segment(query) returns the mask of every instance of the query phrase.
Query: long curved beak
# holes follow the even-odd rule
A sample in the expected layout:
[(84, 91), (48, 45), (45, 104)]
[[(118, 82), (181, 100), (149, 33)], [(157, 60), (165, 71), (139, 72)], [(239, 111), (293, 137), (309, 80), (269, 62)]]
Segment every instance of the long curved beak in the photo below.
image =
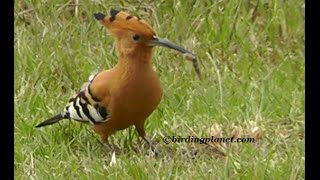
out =
[(187, 50), (180, 46), (173, 43), (168, 40), (155, 36), (154, 36), (150, 44), (151, 46), (155, 46), (156, 45), (165, 47), (176, 50), (177, 51), (183, 53), (184, 56), (188, 59), (192, 61), (193, 63), (194, 68), (200, 80), (201, 80), (201, 73), (199, 68), (197, 59), (195, 55), (191, 52)]
[(184, 54), (187, 53), (191, 55), (196, 56), (193, 53), (185, 49), (180, 46), (173, 43), (168, 40), (155, 36), (154, 36), (152, 41), (151, 39), (151, 45), (157, 45), (165, 47), (172, 49), (173, 49), (180, 52)]

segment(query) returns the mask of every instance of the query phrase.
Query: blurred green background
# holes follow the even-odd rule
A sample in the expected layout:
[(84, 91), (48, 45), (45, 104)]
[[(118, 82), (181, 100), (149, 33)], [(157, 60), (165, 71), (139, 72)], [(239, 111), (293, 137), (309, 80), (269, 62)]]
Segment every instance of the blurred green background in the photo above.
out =
[[(304, 179), (305, 175), (304, 143), (305, 135), (304, 120), (305, 104), (305, 55), (304, 48), (305, 38), (304, 1), (299, 0), (217, 1), (203, 0), (177, 1), (108, 1), (58, 0), (54, 1), (38, 0), (21, 0), (14, 3), (14, 104), (14, 135), (15, 139), (14, 166), (16, 179), (104, 179), (108, 178), (163, 179)], [(179, 54), (165, 48), (158, 47), (154, 49), (153, 64), (160, 77), (165, 93), (159, 106), (148, 119), (146, 125), (146, 133), (153, 141), (158, 143), (157, 147), (161, 152), (160, 157), (154, 157), (148, 148), (139, 143), (133, 128), (118, 132), (110, 139), (120, 150), (115, 155), (116, 162), (110, 165), (112, 153), (105, 150), (99, 142), (99, 138), (88, 125), (66, 120), (56, 125), (41, 129), (33, 128), (37, 123), (48, 118), (62, 110), (68, 98), (76, 92), (92, 73), (113, 67), (117, 63), (114, 40), (94, 18), (92, 13), (99, 12), (108, 13), (111, 8), (124, 10), (143, 19), (152, 25), (160, 37), (166, 38), (194, 52), (198, 56), (203, 76), (203, 81), (198, 80), (191, 63), (187, 61)], [(209, 137), (213, 135), (224, 137), (238, 136), (243, 137), (255, 137), (255, 143), (225, 143), (217, 144), (177, 143), (165, 144), (162, 140), (162, 136), (177, 136), (186, 137), (192, 135), (196, 137)], [(140, 147), (142, 153), (136, 154), (127, 147), (128, 142)]]

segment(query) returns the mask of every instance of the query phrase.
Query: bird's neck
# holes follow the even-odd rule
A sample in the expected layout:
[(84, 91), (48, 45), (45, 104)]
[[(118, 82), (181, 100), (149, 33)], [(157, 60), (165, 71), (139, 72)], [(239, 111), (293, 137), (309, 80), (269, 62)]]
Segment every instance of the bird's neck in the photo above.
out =
[(152, 68), (151, 61), (152, 54), (151, 51), (153, 50), (149, 49), (146, 49), (148, 50), (140, 51), (135, 51), (128, 53), (124, 54), (124, 53), (119, 55), (119, 60), (118, 65), (122, 67), (124, 69), (128, 71), (141, 71), (150, 70), (148, 69)]

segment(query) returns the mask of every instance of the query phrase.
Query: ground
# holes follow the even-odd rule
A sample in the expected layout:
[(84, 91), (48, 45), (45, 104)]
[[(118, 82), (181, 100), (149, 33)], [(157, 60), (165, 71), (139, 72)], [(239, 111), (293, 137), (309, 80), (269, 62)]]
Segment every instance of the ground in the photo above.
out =
[[(86, 1), (74, 0), (40, 1), (22, 0), (15, 2), (14, 9), (14, 105), (14, 171), (16, 179), (103, 179), (107, 178), (162, 179), (304, 179), (305, 175), (305, 114), (305, 70), (304, 1), (298, 0), (284, 1), (278, 0), (242, 1), (213, 1), (207, 0), (195, 1)], [(133, 128), (118, 132), (110, 138), (117, 150), (115, 154), (104, 149), (89, 125), (67, 120), (46, 128), (36, 129), (34, 125), (60, 112), (63, 108), (68, 98), (76, 92), (92, 73), (113, 67), (117, 63), (114, 40), (94, 18), (93, 13), (98, 12), (108, 13), (110, 8), (125, 9), (152, 24), (159, 37), (164, 37), (190, 50), (196, 54), (200, 62), (199, 66), (202, 71), (203, 80), (199, 81), (192, 66), (183, 56), (168, 49), (160, 47), (154, 49), (153, 62), (154, 68), (158, 73), (164, 89), (164, 95), (160, 105), (147, 120), (146, 131), (161, 153), (157, 157), (139, 140)], [(254, 143), (163, 143), (163, 136), (188, 137), (251, 137), (256, 139)], [(131, 143), (139, 149), (138, 155), (127, 145)]]

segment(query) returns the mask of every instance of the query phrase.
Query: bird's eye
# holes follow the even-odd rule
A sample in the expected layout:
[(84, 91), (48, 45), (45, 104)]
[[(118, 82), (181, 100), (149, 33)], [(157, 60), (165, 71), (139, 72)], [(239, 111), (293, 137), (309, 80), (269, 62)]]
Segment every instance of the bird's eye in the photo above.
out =
[(139, 41), (140, 40), (140, 36), (137, 34), (136, 34), (132, 37), (134, 41)]

